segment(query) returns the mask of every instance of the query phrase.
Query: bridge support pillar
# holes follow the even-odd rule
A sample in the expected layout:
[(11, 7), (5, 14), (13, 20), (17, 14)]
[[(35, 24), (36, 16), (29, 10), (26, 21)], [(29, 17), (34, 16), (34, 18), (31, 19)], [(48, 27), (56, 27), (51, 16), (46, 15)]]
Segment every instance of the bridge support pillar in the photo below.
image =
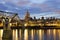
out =
[(12, 40), (12, 30), (3, 30), (3, 35), (2, 40)]
[(5, 19), (4, 23), (3, 32), (2, 40), (12, 40), (12, 31), (9, 24), (9, 19), (7, 18), (3, 18)]

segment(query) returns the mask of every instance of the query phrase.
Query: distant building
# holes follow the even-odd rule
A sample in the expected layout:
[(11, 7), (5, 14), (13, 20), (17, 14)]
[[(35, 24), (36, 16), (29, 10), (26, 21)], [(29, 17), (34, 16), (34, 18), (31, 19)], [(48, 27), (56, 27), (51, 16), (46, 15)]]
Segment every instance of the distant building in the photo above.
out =
[(34, 20), (36, 20), (36, 17), (34, 15)]
[[(50, 26), (51, 25), (52, 26), (52, 25), (54, 26), (59, 24), (60, 25), (60, 19), (54, 17), (49, 17), (45, 19), (44, 17), (41, 17), (41, 19), (40, 18), (38, 19), (34, 16), (34, 18), (31, 17), (29, 11), (27, 10), (26, 14), (24, 19), (20, 19), (19, 16), (14, 17), (13, 20), (11, 20), (13, 16), (13, 15), (9, 16), (4, 15), (4, 13), (7, 13), (7, 12), (0, 12), (0, 26), (2, 26), (4, 22), (3, 22), (4, 20), (2, 21), (2, 19), (3, 17), (8, 17), (10, 21), (10, 24), (11, 26), (43, 26), (46, 25), (46, 26)], [(13, 14), (8, 12), (8, 14)], [(3, 14), (2, 14), (3, 13)]]
[(28, 21), (30, 18), (30, 12), (29, 14), (28, 9), (25, 16), (25, 21)]
[(41, 17), (42, 20), (44, 20), (44, 17)]

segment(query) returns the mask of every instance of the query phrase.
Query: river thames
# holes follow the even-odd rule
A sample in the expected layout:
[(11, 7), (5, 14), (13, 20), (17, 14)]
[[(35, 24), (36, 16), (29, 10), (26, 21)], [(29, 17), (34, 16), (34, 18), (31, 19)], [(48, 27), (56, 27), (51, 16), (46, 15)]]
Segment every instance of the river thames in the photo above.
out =
[[(32, 29), (23, 29), (25, 30), (21, 29), (18, 30), (16, 29), (11, 30), (14, 32), (12, 33), (13, 35), (12, 34), (13, 40), (60, 40), (60, 29), (38, 29), (40, 30)], [(2, 40), (3, 29), (0, 29), (0, 40)]]

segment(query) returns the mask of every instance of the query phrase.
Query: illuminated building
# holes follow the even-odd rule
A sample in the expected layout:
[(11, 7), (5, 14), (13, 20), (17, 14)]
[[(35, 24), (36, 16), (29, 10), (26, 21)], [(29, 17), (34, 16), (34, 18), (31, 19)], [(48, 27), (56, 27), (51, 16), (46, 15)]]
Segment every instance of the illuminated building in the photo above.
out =
[[(18, 16), (15, 18), (10, 22), (10, 26), (15, 26), (13, 27), (18, 26), (58, 26), (58, 24), (60, 28), (60, 19), (54, 17), (50, 17), (45, 19), (44, 17), (41, 17), (41, 19), (39, 18), (38, 20), (34, 15), (34, 18), (31, 17), (29, 11), (27, 10), (26, 14), (24, 19), (20, 19)], [(3, 26), (4, 24), (3, 20), (2, 22), (2, 17), (6, 17), (6, 15), (3, 13), (6, 13), (10, 14), (8, 13), (13, 14), (10, 12), (6, 12), (0, 11), (1, 15), (0, 13), (0, 19), (1, 23), (0, 21), (0, 26)], [(11, 16), (8, 16), (10, 19), (8, 20), (12, 20), (11, 19)]]
[(28, 21), (30, 18), (30, 12), (29, 14), (28, 9), (25, 16), (25, 21)]

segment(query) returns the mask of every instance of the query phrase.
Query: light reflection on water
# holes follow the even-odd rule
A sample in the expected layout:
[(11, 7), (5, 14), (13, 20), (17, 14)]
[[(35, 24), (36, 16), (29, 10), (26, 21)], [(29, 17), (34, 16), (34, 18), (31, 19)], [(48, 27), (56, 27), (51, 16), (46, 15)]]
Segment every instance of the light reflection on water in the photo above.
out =
[[(44, 29), (46, 30), (41, 29), (37, 30), (33, 29), (24, 29), (26, 30), (21, 29), (17, 30), (18, 29), (14, 29), (12, 35), (13, 33), (12, 38), (13, 36), (13, 40), (60, 40), (60, 29)], [(4, 29), (0, 29), (0, 40), (2, 40), (3, 30)]]

